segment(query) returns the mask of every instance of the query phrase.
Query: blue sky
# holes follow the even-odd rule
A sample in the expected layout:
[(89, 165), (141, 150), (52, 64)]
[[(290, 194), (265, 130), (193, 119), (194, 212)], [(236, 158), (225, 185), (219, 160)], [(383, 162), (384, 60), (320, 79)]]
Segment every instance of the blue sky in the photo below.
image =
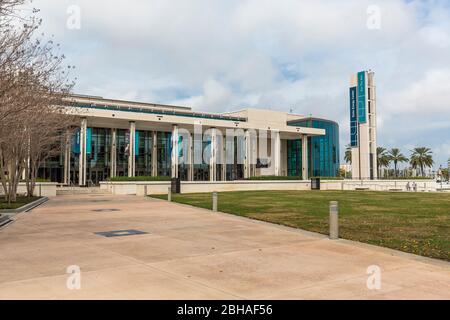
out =
[[(40, 14), (44, 20), (43, 31), (60, 43), (69, 63), (76, 66), (77, 85), (75, 92), (113, 98), (172, 104), (188, 105), (197, 110), (219, 112), (250, 107), (268, 108), (330, 118), (340, 122), (341, 152), (348, 143), (348, 87), (351, 74), (364, 69), (375, 70), (377, 84), (379, 145), (386, 147), (399, 147), (407, 155), (414, 146), (428, 146), (433, 149), (437, 165), (445, 164), (450, 155), (450, 14), (449, 1), (353, 0), (332, 1), (328, 0), (303, 1), (295, 0), (270, 1), (266, 0), (189, 0), (119, 0), (115, 1), (97, 0), (35, 0), (33, 5), (41, 9)], [(68, 9), (72, 4), (81, 8), (80, 29), (67, 29)], [(372, 16), (366, 12), (374, 4), (380, 13), (379, 29), (368, 29), (367, 22)]]

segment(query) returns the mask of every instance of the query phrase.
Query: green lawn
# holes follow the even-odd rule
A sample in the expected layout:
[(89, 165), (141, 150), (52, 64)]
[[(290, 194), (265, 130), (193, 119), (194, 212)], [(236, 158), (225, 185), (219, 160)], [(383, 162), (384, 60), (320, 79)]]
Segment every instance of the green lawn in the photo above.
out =
[[(375, 192), (327, 191), (253, 191), (219, 193), (219, 210), (225, 212), (251, 218), (289, 226), (324, 234), (328, 234), (328, 219), (329, 211), (328, 207), (330, 201), (339, 201), (340, 211), (340, 234), (342, 238), (378, 245), (416, 254), (450, 261), (450, 193), (397, 193)], [(211, 208), (212, 202), (212, 194), (185, 194), (172, 196), (174, 201), (204, 208)], [(162, 200), (167, 196), (160, 196)]]
[(37, 200), (40, 198), (38, 197), (26, 197), (20, 196), (22, 197), (17, 197), (17, 201), (8, 205), (8, 204), (3, 197), (0, 197), (0, 210), (9, 209), (16, 209), (21, 207), (27, 204)]

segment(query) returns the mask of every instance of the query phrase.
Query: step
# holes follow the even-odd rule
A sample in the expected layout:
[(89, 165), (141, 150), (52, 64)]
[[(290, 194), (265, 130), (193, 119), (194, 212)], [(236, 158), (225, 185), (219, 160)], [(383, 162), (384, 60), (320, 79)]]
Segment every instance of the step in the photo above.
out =
[(9, 216), (10, 215), (4, 215), (0, 214), (0, 227), (2, 227), (10, 223), (11, 222), (12, 222), (12, 219), (11, 221)]
[(73, 187), (61, 187), (63, 188), (58, 188), (56, 194), (59, 195), (67, 195), (88, 194), (102, 194), (106, 195), (111, 194), (108, 190), (101, 189), (98, 187), (85, 188)]

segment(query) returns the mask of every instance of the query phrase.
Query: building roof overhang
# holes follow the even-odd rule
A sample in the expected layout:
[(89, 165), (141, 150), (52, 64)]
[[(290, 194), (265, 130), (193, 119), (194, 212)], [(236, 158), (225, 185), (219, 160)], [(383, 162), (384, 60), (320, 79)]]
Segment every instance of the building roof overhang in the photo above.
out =
[[(92, 125), (104, 127), (128, 128), (130, 120), (136, 122), (137, 130), (157, 130), (170, 131), (173, 125), (178, 125), (189, 130), (193, 130), (195, 126), (202, 126), (206, 128), (233, 129), (251, 130), (278, 131), (283, 139), (298, 139), (300, 135), (316, 136), (325, 135), (325, 129), (310, 128), (292, 125), (290, 121), (267, 122), (263, 121), (251, 121), (245, 116), (246, 112), (236, 113), (220, 113), (194, 112), (190, 107), (185, 107), (110, 99), (105, 99), (101, 97), (78, 95), (73, 95), (66, 99), (67, 104), (62, 107), (66, 108), (68, 113), (87, 118)], [(260, 110), (264, 116), (269, 111), (265, 110)], [(258, 109), (246, 109), (254, 112)], [(279, 115), (274, 113), (274, 117)]]
[(131, 111), (120, 109), (74, 106), (70, 107), (66, 106), (67, 113), (88, 118), (91, 123), (104, 127), (108, 127), (127, 128), (130, 121), (136, 122), (137, 128), (141, 130), (153, 130), (157, 129), (170, 131), (173, 125), (178, 125), (189, 130), (193, 130), (195, 126), (201, 126), (205, 128), (234, 129), (250, 130), (279, 131), (283, 139), (298, 139), (300, 135), (316, 136), (325, 135), (325, 130), (321, 129), (302, 127), (298, 127), (285, 125), (276, 127), (250, 123), (246, 121), (234, 121), (228, 118), (227, 119), (198, 117), (191, 115), (184, 116), (179, 114), (163, 113), (154, 113)]

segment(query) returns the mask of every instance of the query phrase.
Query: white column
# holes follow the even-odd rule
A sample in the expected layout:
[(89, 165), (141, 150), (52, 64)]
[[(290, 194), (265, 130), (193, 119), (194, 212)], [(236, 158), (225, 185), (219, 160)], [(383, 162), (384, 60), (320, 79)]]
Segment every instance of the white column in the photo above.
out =
[(71, 139), (70, 137), (66, 137), (64, 155), (64, 185), (70, 185), (70, 165), (71, 147)]
[(28, 153), (26, 165), (26, 168), (23, 168), (22, 173), (22, 177), (20, 178), (24, 181), (26, 180), (27, 176), (27, 170), (30, 171), (30, 140), (28, 140)]
[[(28, 175), (30, 174), (31, 166), (31, 160), (30, 156), (31, 152), (31, 139), (30, 136), (27, 140), (27, 157), (26, 166), (22, 171), (22, 178), (21, 176), (22, 181), (25, 181), (27, 178), (27, 172), (28, 170)], [(65, 175), (65, 172), (64, 173)]]
[(177, 125), (173, 125), (172, 136), (172, 143), (171, 168), (171, 172), (172, 178), (178, 178), (178, 144), (179, 138), (178, 127)]
[(194, 179), (194, 157), (193, 152), (194, 150), (193, 145), (194, 147), (193, 138), (193, 134), (189, 134), (188, 148), (187, 149), (188, 154), (187, 158), (188, 172), (188, 181), (193, 181)]
[(222, 172), (221, 181), (226, 181), (227, 177), (227, 163), (226, 144), (226, 138), (224, 134), (221, 135), (222, 142), (222, 146), (221, 144), (222, 150), (222, 160), (221, 158), (222, 164)]
[(157, 141), (158, 143), (157, 136), (157, 131), (153, 131), (152, 148), (152, 176), (154, 177), (158, 176), (158, 171), (157, 162), (158, 156)]
[[(22, 171), (22, 176), (21, 174), (22, 178), (21, 176), (22, 181), (25, 181), (26, 179), (26, 172), (25, 167)], [(27, 162), (27, 166), (29, 167), (28, 160)]]
[(271, 132), (272, 145), (273, 145), (272, 151), (273, 155), (272, 156), (274, 163), (274, 172), (275, 176), (280, 176), (281, 170), (281, 145), (280, 132), (275, 130)]
[(307, 135), (302, 135), (302, 179), (304, 180), (308, 180), (308, 139)]
[(250, 147), (251, 154), (250, 159), (250, 177), (256, 176), (256, 164), (258, 155), (257, 150), (258, 144), (258, 140), (257, 133), (255, 132), (252, 133), (254, 134), (250, 134), (250, 138), (251, 142)]
[(81, 122), (80, 133), (80, 140), (79, 144), (80, 144), (79, 165), (79, 186), (85, 186), (86, 184), (86, 146), (87, 124), (87, 119), (83, 118)]
[(244, 169), (244, 178), (246, 179), (250, 178), (251, 174), (250, 176), (251, 154), (251, 139), (249, 130), (245, 130), (245, 150)]
[(113, 128), (112, 130), (111, 128), (111, 156), (110, 154), (111, 159), (110, 164), (111, 162), (110, 171), (110, 177), (115, 177), (117, 174), (117, 129)]
[(136, 125), (134, 121), (130, 122), (129, 137), (129, 149), (128, 168), (128, 177), (135, 177), (135, 145)]
[(211, 131), (211, 135), (210, 154), (209, 170), (210, 174), (210, 181), (216, 181), (217, 173), (217, 165), (216, 167), (217, 161), (217, 129), (212, 127)]

